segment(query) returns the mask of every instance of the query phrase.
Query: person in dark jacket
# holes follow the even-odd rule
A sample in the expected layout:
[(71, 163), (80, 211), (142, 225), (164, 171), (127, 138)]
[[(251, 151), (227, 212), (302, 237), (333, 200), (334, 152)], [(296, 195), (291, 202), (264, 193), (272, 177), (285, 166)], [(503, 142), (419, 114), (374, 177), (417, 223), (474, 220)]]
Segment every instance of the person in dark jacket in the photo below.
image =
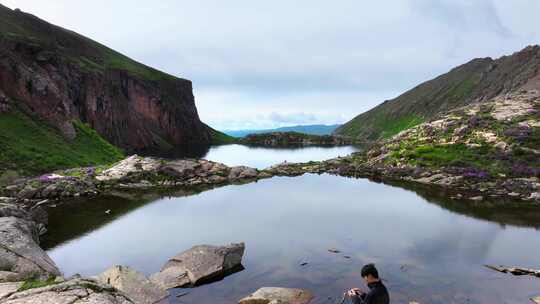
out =
[(377, 270), (374, 264), (368, 264), (363, 267), (361, 271), (361, 275), (368, 287), (370, 291), (364, 292), (358, 288), (354, 288), (346, 292), (347, 297), (348, 296), (352, 303), (357, 304), (389, 304), (389, 294), (385, 286), (381, 281)]

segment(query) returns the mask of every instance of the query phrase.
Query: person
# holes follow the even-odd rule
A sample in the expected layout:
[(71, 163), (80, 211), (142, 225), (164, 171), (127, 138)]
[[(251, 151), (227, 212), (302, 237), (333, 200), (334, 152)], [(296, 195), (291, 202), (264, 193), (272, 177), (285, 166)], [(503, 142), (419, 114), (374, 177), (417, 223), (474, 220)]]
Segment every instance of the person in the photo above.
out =
[(353, 288), (346, 292), (346, 296), (348, 296), (352, 303), (357, 304), (389, 304), (389, 294), (386, 288), (380, 279), (378, 272), (374, 264), (368, 264), (363, 267), (361, 271), (361, 275), (368, 287), (370, 291), (364, 292), (358, 288)]

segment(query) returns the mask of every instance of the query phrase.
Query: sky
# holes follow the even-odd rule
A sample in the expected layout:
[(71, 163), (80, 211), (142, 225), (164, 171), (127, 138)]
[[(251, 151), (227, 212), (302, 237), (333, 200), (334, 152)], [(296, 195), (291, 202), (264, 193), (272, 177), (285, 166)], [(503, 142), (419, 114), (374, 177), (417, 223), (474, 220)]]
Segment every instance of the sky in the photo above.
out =
[(540, 44), (540, 0), (410, 0), (364, 1), (275, 0), (271, 1), (227, 0), (172, 1), (110, 0), (77, 1), (72, 0), (0, 0), (1, 4), (28, 12), (57, 25), (70, 29), (104, 44), (138, 61), (176, 76), (192, 80), (197, 107), (201, 119), (213, 127), (222, 130), (270, 128), (299, 124), (326, 124), (343, 123), (357, 115), (420, 84), (474, 58), (508, 55), (532, 44)]

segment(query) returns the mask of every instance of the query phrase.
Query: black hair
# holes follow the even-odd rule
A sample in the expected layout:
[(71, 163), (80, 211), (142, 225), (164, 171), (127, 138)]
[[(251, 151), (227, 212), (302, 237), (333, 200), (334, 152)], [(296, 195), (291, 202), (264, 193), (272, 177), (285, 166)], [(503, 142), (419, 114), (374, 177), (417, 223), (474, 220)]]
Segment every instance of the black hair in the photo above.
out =
[(361, 276), (364, 277), (371, 275), (372, 276), (376, 279), (380, 278), (377, 270), (374, 264), (368, 264), (364, 266), (363, 266), (361, 270)]

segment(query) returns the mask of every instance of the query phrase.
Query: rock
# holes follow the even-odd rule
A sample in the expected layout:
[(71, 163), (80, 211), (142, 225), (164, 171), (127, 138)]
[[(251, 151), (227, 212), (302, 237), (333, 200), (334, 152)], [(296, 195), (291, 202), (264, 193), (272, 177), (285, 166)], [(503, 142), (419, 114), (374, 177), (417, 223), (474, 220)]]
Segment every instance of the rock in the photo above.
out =
[(147, 279), (145, 275), (127, 266), (113, 266), (101, 274), (97, 278), (98, 282), (110, 285), (119, 290), (125, 293), (133, 300), (137, 303), (144, 304), (151, 304), (158, 303), (169, 296), (168, 292), (162, 289)]
[(540, 201), (540, 191), (536, 192), (531, 193), (529, 197), (528, 196), (528, 200)]
[(20, 191), (17, 195), (18, 198), (25, 199), (29, 199), (34, 197), (34, 196), (38, 191), (39, 190), (30, 185), (27, 185), (25, 188)]
[(17, 291), (23, 283), (24, 282), (10, 282), (8, 283), (0, 283), (0, 299), (6, 298)]
[(233, 179), (250, 178), (255, 178), (259, 175), (256, 169), (244, 166), (237, 166), (231, 168), (229, 174), (229, 179)]
[(475, 197), (470, 197), (469, 200), (476, 201), (482, 201), (483, 199), (483, 197), (481, 196), (473, 196)]
[(501, 142), (497, 142), (494, 146), (496, 148), (500, 150), (504, 150), (503, 151), (507, 149), (508, 145), (506, 142), (500, 141)]
[(191, 285), (195, 286), (208, 281), (230, 274), (240, 267), (245, 248), (244, 242), (237, 244), (232, 244), (225, 246), (202, 245), (196, 246), (173, 257), (162, 267), (161, 271), (152, 275), (149, 279), (162, 288), (166, 289)]
[(54, 284), (39, 288), (35, 288), (13, 293), (3, 298), (0, 298), (0, 302), (4, 304), (57, 304), (85, 303), (90, 304), (132, 304), (137, 303), (126, 295), (110, 286), (102, 284), (90, 279), (73, 279), (65, 282)]
[(309, 291), (300, 289), (285, 288), (275, 287), (264, 287), (259, 289), (254, 293), (240, 300), (238, 304), (307, 304), (313, 299), (313, 295)]
[(132, 173), (147, 171), (156, 171), (161, 165), (160, 161), (156, 159), (148, 157), (140, 157), (136, 155), (133, 155), (121, 161), (112, 167), (102, 172), (100, 175), (96, 176), (96, 180), (102, 181), (117, 180), (123, 178)]
[(327, 250), (332, 253), (336, 253), (336, 254), (341, 252), (341, 251), (335, 248), (331, 248)]
[(51, 276), (57, 276), (61, 275), (59, 270), (55, 264), (43, 250), (38, 246), (39, 238), (39, 231), (35, 222), (13, 217), (0, 217), (0, 269), (14, 273), (8, 276), (10, 281), (16, 276), (18, 280), (22, 280), (35, 277), (45, 279)]
[(535, 304), (540, 304), (540, 296), (536, 296), (531, 298), (530, 298), (532, 302), (537, 303)]
[(165, 174), (179, 178), (186, 179), (193, 176), (196, 169), (201, 166), (198, 162), (190, 160), (173, 160), (175, 161), (170, 161), (160, 167), (159, 171)]

